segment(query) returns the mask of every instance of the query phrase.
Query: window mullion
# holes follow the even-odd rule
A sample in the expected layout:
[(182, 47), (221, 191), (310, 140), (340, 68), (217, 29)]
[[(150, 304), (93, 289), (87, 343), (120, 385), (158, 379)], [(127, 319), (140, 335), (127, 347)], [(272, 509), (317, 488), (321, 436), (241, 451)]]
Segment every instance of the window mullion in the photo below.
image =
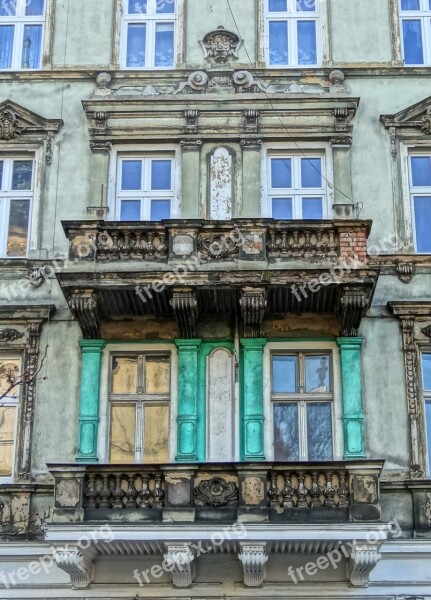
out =
[(144, 406), (142, 401), (136, 402), (136, 429), (135, 434), (136, 438), (135, 443), (135, 462), (139, 464), (143, 462), (143, 442), (144, 420)]
[(307, 434), (306, 411), (306, 403), (303, 399), (299, 403), (299, 409), (298, 413), (299, 417), (299, 444), (300, 446), (299, 451), (300, 461), (308, 461), (308, 451)]

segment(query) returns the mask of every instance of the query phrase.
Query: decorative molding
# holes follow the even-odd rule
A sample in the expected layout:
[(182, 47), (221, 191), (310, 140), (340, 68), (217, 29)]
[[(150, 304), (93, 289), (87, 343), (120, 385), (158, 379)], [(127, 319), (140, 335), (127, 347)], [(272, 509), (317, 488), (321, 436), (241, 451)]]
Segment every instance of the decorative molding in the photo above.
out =
[(54, 134), (58, 132), (63, 124), (62, 119), (46, 119), (37, 114), (10, 100), (6, 100), (0, 103), (0, 141), (15, 142), (21, 144), (23, 140), (29, 143), (36, 143), (42, 147), (45, 143), (46, 149), (45, 153), (47, 164), (49, 164), (52, 157), (52, 141)]
[(25, 334), (15, 329), (3, 329), (1, 330), (0, 331), (0, 342), (13, 342), (24, 337)]
[(69, 303), (71, 311), (78, 321), (85, 339), (100, 339), (100, 330), (101, 314), (98, 296), (96, 292), (92, 290), (76, 290), (72, 292)]
[(342, 323), (342, 330), (341, 335), (344, 337), (357, 337), (359, 328), (362, 320), (368, 310), (370, 302), (370, 295), (369, 290), (363, 287), (355, 286), (345, 286), (341, 291), (339, 300), (338, 311), (341, 317)]
[(259, 148), (263, 145), (263, 140), (259, 138), (249, 138), (245, 139), (242, 139), (240, 143), (242, 148), (246, 149), (251, 148)]
[(351, 147), (353, 141), (352, 136), (346, 135), (339, 135), (341, 136), (334, 137), (330, 139), (330, 143), (332, 147)]
[(397, 261), (396, 270), (398, 277), (403, 283), (407, 284), (411, 282), (415, 274), (416, 270), (415, 264), (411, 262), (403, 262), (400, 260)]
[(395, 162), (398, 156), (398, 144), (397, 131), (395, 127), (391, 127), (389, 130), (390, 134), (391, 154), (392, 158)]
[(215, 477), (209, 480), (202, 480), (194, 490), (195, 503), (199, 506), (223, 507), (224, 506), (237, 506), (238, 502), (238, 486), (233, 482), (228, 482), (224, 479), (219, 477)]
[(218, 261), (231, 259), (234, 260), (238, 259), (241, 242), (238, 236), (233, 232), (228, 233), (218, 232), (213, 233), (203, 233), (198, 236), (198, 250), (200, 254), (200, 258), (204, 261)]
[(76, 548), (56, 548), (53, 553), (53, 557), (56, 564), (60, 569), (64, 571), (70, 576), (72, 587), (74, 589), (84, 589), (89, 588), (93, 580), (95, 567), (92, 560), (84, 556), (80, 549)]
[(106, 135), (107, 131), (107, 122), (109, 115), (109, 113), (101, 111), (97, 111), (89, 115), (93, 129), (92, 134), (95, 135)]
[(245, 328), (244, 335), (245, 338), (257, 338), (261, 337), (261, 328), (267, 306), (266, 291), (264, 288), (243, 288), (241, 298), (239, 302), (242, 317), (244, 321)]
[(331, 92), (345, 91), (343, 84), (345, 79), (345, 75), (343, 71), (339, 69), (333, 69), (329, 74), (328, 78), (330, 82), (331, 86)]
[(184, 139), (180, 141), (180, 145), (182, 149), (182, 150), (186, 151), (187, 150), (200, 150), (202, 147), (203, 143), (202, 139)]
[(175, 587), (180, 588), (187, 588), (191, 586), (195, 577), (195, 567), (194, 556), (188, 544), (180, 545), (178, 544), (174, 545), (166, 544), (167, 548), (167, 553), (164, 554), (164, 558), (172, 575), (172, 582)]
[(48, 276), (46, 271), (44, 267), (36, 267), (29, 269), (27, 277), (32, 287), (37, 288), (41, 287), (47, 280)]
[(93, 151), (105, 151), (110, 152), (112, 149), (112, 142), (110, 141), (99, 141), (91, 140), (89, 146), (90, 144), (90, 149)]
[(47, 165), (51, 165), (52, 164), (53, 154), (53, 145), (54, 133), (52, 132), (48, 132), (46, 139), (45, 156), (45, 160)]
[(18, 117), (15, 112), (10, 109), (7, 109), (0, 112), (0, 139), (2, 140), (9, 141), (17, 138), (24, 132), (25, 128), (21, 123)]
[(368, 587), (370, 574), (380, 560), (381, 555), (378, 551), (377, 547), (365, 544), (363, 545), (357, 545), (353, 548), (351, 556), (348, 562), (348, 577), (352, 585), (356, 587)]
[(200, 93), (205, 92), (208, 86), (209, 77), (205, 71), (196, 71), (190, 74), (186, 82), (182, 82), (176, 91), (173, 93), (174, 95), (179, 94), (187, 90), (191, 93)]
[(257, 133), (259, 125), (259, 111), (253, 109), (249, 109), (244, 112), (245, 118), (245, 129), (247, 133)]
[(239, 58), (238, 52), (241, 45), (242, 41), (236, 33), (227, 30), (221, 25), (214, 31), (210, 32), (204, 36), (200, 43), (204, 51), (204, 57), (214, 63), (219, 64), (224, 64), (230, 60)]
[(423, 134), (427, 135), (431, 134), (431, 96), (413, 105), (408, 107), (393, 115), (381, 115), (380, 119), (384, 126), (390, 130), (395, 129), (396, 131), (400, 130), (399, 135), (403, 135), (407, 134), (409, 130), (420, 130)]
[(431, 134), (431, 107), (427, 109), (426, 113), (422, 118), (422, 123), (421, 129), (427, 134)]
[(191, 288), (177, 288), (173, 290), (173, 296), (170, 303), (176, 318), (183, 339), (191, 339), (197, 337), (196, 327), (196, 323), (198, 316), (198, 304), (195, 293)]
[(269, 557), (266, 553), (266, 544), (251, 544), (241, 543), (241, 553), (239, 553), (238, 557), (243, 566), (244, 574), (244, 585), (248, 587), (260, 587), (264, 582), (266, 578), (266, 567)]
[(428, 500), (425, 506), (425, 517), (427, 520), (428, 526), (431, 527), (431, 493), (428, 493), (427, 496), (427, 500)]
[(184, 115), (186, 123), (185, 126), (185, 132), (195, 134), (198, 132), (198, 125), (199, 113), (197, 110), (189, 109), (184, 111)]
[(102, 72), (97, 76), (96, 81), (96, 89), (94, 93), (94, 97), (108, 97), (112, 95), (112, 90), (108, 87), (112, 80), (112, 78), (110, 74), (106, 72)]
[(431, 339), (431, 325), (430, 325), (426, 327), (422, 329), (421, 328), (421, 332), (427, 337)]

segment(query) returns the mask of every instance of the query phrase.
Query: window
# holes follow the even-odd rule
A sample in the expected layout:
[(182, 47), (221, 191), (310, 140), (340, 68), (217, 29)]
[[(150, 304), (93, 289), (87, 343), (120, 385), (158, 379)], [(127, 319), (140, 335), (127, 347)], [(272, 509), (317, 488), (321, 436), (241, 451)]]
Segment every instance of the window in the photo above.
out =
[(0, 70), (41, 69), (41, 64), (45, 16), (45, 0), (5, 0), (0, 3)]
[(301, 155), (269, 155), (268, 160), (268, 186), (269, 210), (271, 218), (288, 220), (295, 219), (314, 219), (318, 220), (327, 218), (327, 206), (325, 184), (322, 174), (324, 169), (324, 155), (309, 155), (305, 156)]
[(123, 44), (122, 63), (123, 68), (140, 69), (170, 68), (174, 66), (175, 59), (176, 15), (176, 8), (177, 0), (124, 0), (124, 10), (122, 40)]
[(409, 157), (410, 193), (414, 218), (414, 228), (415, 248), (418, 253), (431, 253), (431, 239), (429, 232), (431, 225), (431, 154), (411, 153)]
[(333, 401), (332, 370), (331, 355), (311, 352), (301, 353), (276, 353), (271, 355), (271, 398), (274, 428), (274, 461), (331, 461), (333, 457), (332, 412)]
[(0, 257), (14, 258), (25, 257), (28, 249), (29, 226), (31, 205), (33, 196), (34, 174), (34, 160), (19, 157), (13, 158), (0, 158)]
[(0, 401), (0, 478), (13, 478), (17, 415), (19, 400), (19, 389), (16, 387), (10, 390), (9, 376), (12, 378), (20, 374), (21, 362), (19, 358), (0, 356), (0, 396), (6, 395)]
[(319, 12), (320, 0), (264, 0), (266, 12), (266, 30), (267, 64), (272, 67), (316, 66), (321, 62), (320, 51)]
[(401, 24), (402, 39), (404, 63), (407, 65), (431, 65), (431, 0), (400, 0)]
[(424, 353), (422, 356), (422, 365), (423, 387), (423, 392), (425, 407), (425, 417), (426, 439), (428, 459), (428, 473), (431, 477), (431, 353)]
[(136, 156), (120, 157), (118, 162), (117, 211), (117, 219), (123, 221), (158, 221), (171, 218), (174, 198), (174, 159), (168, 155), (162, 156), (142, 157)]
[(170, 355), (155, 353), (142, 353), (138, 354), (120, 354), (112, 356), (110, 397), (110, 429), (109, 460), (111, 464), (146, 463), (159, 463), (168, 462), (169, 451), (171, 368)]

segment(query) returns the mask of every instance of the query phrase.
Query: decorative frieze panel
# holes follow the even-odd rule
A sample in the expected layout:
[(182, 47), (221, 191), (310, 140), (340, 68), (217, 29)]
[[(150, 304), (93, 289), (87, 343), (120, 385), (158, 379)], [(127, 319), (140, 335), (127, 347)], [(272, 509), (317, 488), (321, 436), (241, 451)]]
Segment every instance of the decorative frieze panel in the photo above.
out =
[(204, 51), (205, 59), (217, 64), (223, 64), (234, 59), (238, 59), (238, 51), (242, 43), (242, 42), (238, 35), (233, 32), (226, 30), (223, 26), (219, 26), (216, 30), (206, 34), (200, 43)]
[(236, 506), (238, 503), (238, 487), (236, 483), (231, 481), (229, 482), (220, 477), (215, 477), (209, 480), (202, 480), (194, 491), (195, 502), (197, 506), (217, 507), (226, 506)]

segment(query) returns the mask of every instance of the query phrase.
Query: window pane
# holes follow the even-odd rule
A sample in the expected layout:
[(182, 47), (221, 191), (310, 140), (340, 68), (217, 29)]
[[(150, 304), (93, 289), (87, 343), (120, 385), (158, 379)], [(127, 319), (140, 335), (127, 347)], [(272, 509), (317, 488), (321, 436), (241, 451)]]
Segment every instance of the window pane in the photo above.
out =
[(169, 358), (163, 357), (147, 357), (145, 363), (145, 390), (147, 394), (169, 394), (170, 388), (170, 362)]
[(298, 405), (295, 403), (279, 403), (274, 405), (274, 457), (275, 461), (299, 461), (299, 436), (298, 413)]
[(307, 188), (322, 188), (322, 162), (321, 158), (301, 158), (301, 175), (302, 187)]
[(159, 13), (168, 13), (172, 14), (175, 13), (175, 0), (156, 0), (156, 12)]
[(286, 12), (287, 10), (287, 0), (269, 0), (269, 4), (268, 8), (269, 12)]
[(146, 61), (146, 24), (128, 24), (127, 51), (126, 66), (138, 68), (141, 67), (145, 67)]
[(150, 221), (159, 221), (171, 218), (171, 200), (152, 200), (151, 202)]
[(33, 161), (29, 161), (15, 160), (13, 163), (12, 188), (13, 191), (32, 190), (32, 183)]
[(420, 0), (401, 0), (401, 9), (404, 10), (420, 10)]
[(16, 388), (13, 389), (8, 392), (9, 387), (10, 385), (8, 381), (9, 373), (13, 377), (19, 375), (20, 369), (20, 360), (7, 358), (0, 360), (0, 395), (4, 395), (8, 391), (7, 399), (13, 399), (17, 397), (20, 391)]
[(331, 391), (330, 381), (329, 358), (328, 356), (306, 356), (305, 359), (306, 383), (305, 391), (308, 393), (325, 393)]
[(297, 10), (300, 11), (306, 11), (304, 12), (311, 11), (315, 11), (316, 9), (316, 0), (297, 0)]
[(403, 20), (404, 57), (405, 64), (424, 64), (424, 58), (422, 36), (421, 20)]
[(422, 362), (423, 368), (423, 386), (425, 391), (431, 391), (431, 354), (423, 354), (423, 358)]
[(428, 452), (428, 474), (431, 475), (431, 401), (427, 400), (425, 403), (425, 408), (426, 430), (427, 442)]
[(272, 201), (272, 219), (291, 220), (293, 217), (293, 203), (291, 198), (274, 198)]
[(12, 60), (13, 47), (14, 31), (14, 26), (4, 25), (0, 25), (0, 69), (6, 69), (11, 68)]
[(16, 418), (16, 407), (0, 407), (0, 477), (11, 477), (13, 470), (13, 462), (15, 438)]
[(122, 163), (122, 190), (142, 190), (142, 161), (138, 160), (124, 160)]
[(131, 14), (146, 14), (147, 12), (147, 0), (129, 0), (128, 7), (128, 13)]
[(289, 61), (288, 52), (288, 23), (285, 21), (269, 21), (269, 57), (270, 65), (287, 65)]
[(311, 198), (313, 197), (306, 198), (302, 198), (302, 219), (307, 220), (319, 220), (323, 219), (323, 199), (320, 197)]
[(132, 464), (135, 460), (135, 435), (136, 425), (135, 406), (131, 405), (118, 405), (111, 405), (111, 422), (110, 445), (110, 463), (115, 464), (121, 463), (124, 464)]
[(16, 14), (16, 4), (17, 4), (16, 0), (3, 2), (0, 0), (0, 16), (15, 16)]
[(22, 54), (22, 61), (21, 65), (23, 69), (40, 69), (42, 41), (42, 25), (29, 25), (24, 27), (24, 36)]
[(28, 16), (34, 16), (43, 15), (44, 13), (44, 8), (45, 0), (31, 0), (29, 1), (27, 0), (26, 5), (25, 14)]
[(272, 391), (275, 393), (295, 393), (297, 390), (297, 356), (273, 356), (272, 361)]
[(121, 209), (120, 220), (125, 221), (141, 221), (141, 201), (126, 201), (122, 200), (121, 203)]
[(151, 190), (170, 190), (172, 185), (171, 180), (171, 160), (153, 160), (152, 163)]
[(292, 187), (292, 160), (289, 158), (275, 158), (271, 160), (271, 187), (274, 188), (284, 189)]
[(307, 426), (308, 458), (309, 461), (331, 461), (333, 457), (332, 428), (331, 403), (309, 403), (307, 406)]
[(0, 161), (0, 190), (4, 189), (3, 188), (3, 174), (4, 162), (2, 161)]
[(298, 63), (301, 65), (313, 65), (317, 64), (317, 50), (316, 27), (316, 21), (298, 21)]
[(144, 411), (144, 462), (149, 463), (167, 463), (169, 460), (169, 406), (145, 406)]
[(412, 156), (411, 159), (412, 181), (413, 186), (418, 187), (422, 187), (431, 186), (431, 156)]
[(27, 254), (30, 205), (30, 200), (22, 199), (24, 200), (12, 200), (10, 204), (9, 224), (7, 246), (7, 257), (23, 257)]
[(168, 67), (173, 66), (174, 60), (174, 23), (160, 23), (156, 25), (155, 54), (155, 67)]
[(416, 197), (414, 199), (415, 225), (416, 231), (416, 241), (417, 251), (420, 253), (431, 253), (431, 238), (430, 234), (431, 222), (431, 196), (427, 197)]
[(117, 394), (133, 394), (137, 393), (137, 357), (113, 357), (112, 368), (112, 393)]

